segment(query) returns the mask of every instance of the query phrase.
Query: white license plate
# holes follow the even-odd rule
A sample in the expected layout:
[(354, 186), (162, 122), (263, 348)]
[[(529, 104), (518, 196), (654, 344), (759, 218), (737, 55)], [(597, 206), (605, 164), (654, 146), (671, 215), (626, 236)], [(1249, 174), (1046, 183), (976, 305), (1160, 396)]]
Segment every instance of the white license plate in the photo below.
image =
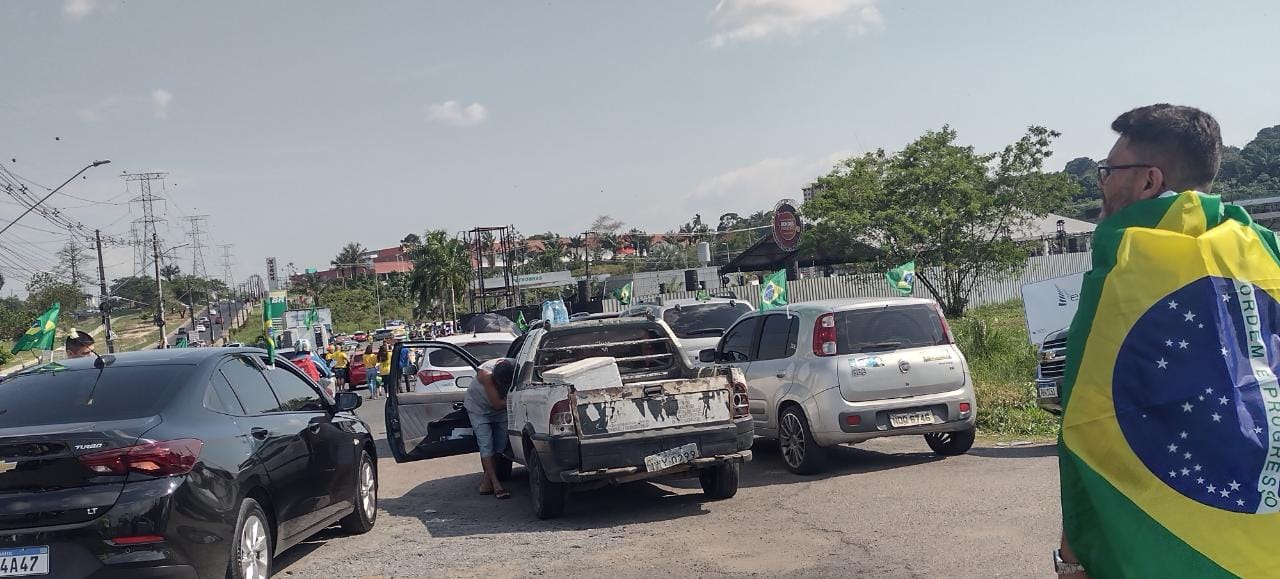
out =
[(1038, 398), (1052, 398), (1058, 396), (1058, 391), (1057, 386), (1051, 385), (1049, 386), (1042, 386), (1038, 387)]
[(930, 411), (916, 411), (918, 412), (899, 413), (890, 415), (890, 422), (893, 427), (897, 428), (924, 425), (929, 425), (934, 423), (934, 414)]
[(49, 573), (49, 547), (45, 546), (20, 548), (0, 549), (0, 577), (15, 577), (35, 575), (45, 575)]
[(645, 457), (645, 462), (646, 470), (650, 472), (654, 472), (670, 468), (677, 465), (686, 463), (699, 457), (699, 452), (696, 443), (691, 443), (677, 448), (664, 451)]

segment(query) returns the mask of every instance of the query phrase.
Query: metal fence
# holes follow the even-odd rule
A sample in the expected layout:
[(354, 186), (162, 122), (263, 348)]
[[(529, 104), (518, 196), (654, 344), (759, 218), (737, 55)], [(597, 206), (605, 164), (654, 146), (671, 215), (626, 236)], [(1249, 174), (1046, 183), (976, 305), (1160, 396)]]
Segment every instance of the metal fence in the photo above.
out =
[[(1013, 275), (992, 276), (982, 280), (975, 286), (970, 297), (969, 307), (977, 307), (1020, 299), (1022, 285), (1086, 271), (1091, 267), (1090, 252), (1028, 257), (1025, 268)], [(810, 278), (788, 282), (788, 296), (791, 303), (829, 299), (864, 297), (893, 297), (899, 294), (890, 288), (883, 273), (873, 273)], [(741, 299), (759, 308), (759, 285), (748, 284), (743, 286), (731, 286), (711, 290), (712, 294), (731, 290)], [(663, 299), (686, 299), (696, 297), (698, 292), (683, 291), (660, 294)], [(603, 305), (606, 312), (620, 311), (622, 307), (616, 299), (606, 299)], [(922, 284), (917, 284), (916, 295), (928, 296), (927, 291)], [(636, 295), (637, 300), (655, 299), (657, 295)], [(926, 276), (931, 272), (925, 269)]]

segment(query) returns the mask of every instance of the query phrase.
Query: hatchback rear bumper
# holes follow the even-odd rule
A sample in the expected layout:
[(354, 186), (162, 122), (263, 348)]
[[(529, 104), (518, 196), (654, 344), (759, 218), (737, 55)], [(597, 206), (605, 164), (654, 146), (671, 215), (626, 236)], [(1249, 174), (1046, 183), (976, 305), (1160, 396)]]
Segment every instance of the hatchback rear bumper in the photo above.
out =
[[(874, 438), (966, 430), (975, 427), (976, 405), (972, 389), (968, 386), (954, 391), (930, 395), (861, 402), (849, 402), (843, 399), (838, 388), (831, 388), (815, 396), (805, 408), (816, 412), (817, 418), (811, 418), (813, 434), (818, 443), (824, 446), (860, 442)], [(927, 411), (933, 415), (931, 424), (907, 426), (893, 426), (892, 415)], [(968, 412), (961, 410), (961, 403), (968, 403)]]

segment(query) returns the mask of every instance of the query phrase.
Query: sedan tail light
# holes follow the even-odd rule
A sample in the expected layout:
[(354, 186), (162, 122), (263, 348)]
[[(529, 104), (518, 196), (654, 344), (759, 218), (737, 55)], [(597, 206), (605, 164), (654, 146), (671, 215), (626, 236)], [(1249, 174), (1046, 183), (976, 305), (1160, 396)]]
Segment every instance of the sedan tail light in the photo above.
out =
[(197, 439), (178, 439), (178, 440), (147, 442), (138, 445), (87, 454), (79, 457), (79, 461), (87, 468), (96, 474), (124, 475), (133, 472), (154, 476), (170, 476), (186, 474), (192, 470), (203, 448), (203, 442)]
[(749, 398), (746, 384), (739, 382), (734, 382), (732, 389), (731, 416), (734, 419), (749, 417), (750, 413)]
[(418, 374), (418, 378), (421, 384), (425, 386), (440, 381), (451, 380), (455, 378), (451, 373), (443, 371), (433, 370), (421, 370)]
[(550, 411), (549, 420), (551, 434), (573, 434), (575, 431), (572, 402), (568, 399), (564, 399), (554, 404)]
[(834, 356), (838, 351), (836, 326), (834, 313), (828, 313), (820, 316), (816, 319), (813, 332), (812, 346), (814, 354), (818, 356)]

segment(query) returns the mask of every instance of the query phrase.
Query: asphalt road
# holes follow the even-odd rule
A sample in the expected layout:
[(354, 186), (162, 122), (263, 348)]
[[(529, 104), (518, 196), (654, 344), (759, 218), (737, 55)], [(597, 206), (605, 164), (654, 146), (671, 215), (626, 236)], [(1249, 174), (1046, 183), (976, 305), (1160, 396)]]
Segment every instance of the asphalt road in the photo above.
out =
[(478, 454), (396, 465), (386, 448), (381, 398), (359, 409), (380, 439), (380, 514), (374, 530), (363, 536), (346, 536), (336, 527), (287, 552), (277, 560), (278, 577), (423, 576), (458, 577), (559, 576), (651, 577), (656, 575), (722, 577), (758, 576), (837, 577), (1053, 577), (1049, 554), (1057, 542), (1059, 507), (1055, 448), (1050, 444), (1005, 447), (982, 442), (966, 456), (944, 459), (933, 456), (919, 437), (881, 440), (835, 451), (829, 472), (804, 478), (785, 471), (775, 445), (757, 442), (754, 461), (744, 466), (740, 491), (733, 500), (705, 501), (695, 478), (658, 484), (644, 482), (572, 495), (563, 519), (541, 522), (531, 513), (526, 472), (519, 466), (508, 484), (514, 499), (505, 501), (478, 495)]

